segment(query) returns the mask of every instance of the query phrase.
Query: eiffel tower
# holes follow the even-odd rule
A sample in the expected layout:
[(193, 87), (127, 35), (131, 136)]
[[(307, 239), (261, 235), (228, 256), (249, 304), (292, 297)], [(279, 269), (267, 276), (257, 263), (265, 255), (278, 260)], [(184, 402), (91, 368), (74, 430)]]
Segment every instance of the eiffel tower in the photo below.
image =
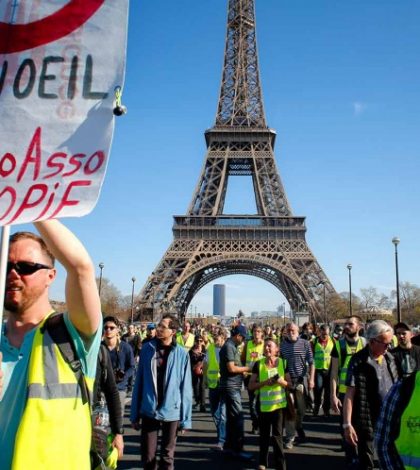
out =
[[(205, 132), (207, 151), (199, 180), (186, 215), (174, 216), (173, 241), (156, 268), (149, 277), (139, 296), (139, 317), (143, 319), (156, 317), (168, 311), (176, 312), (182, 318), (195, 294), (208, 283), (220, 277), (232, 274), (244, 274), (259, 277), (271, 283), (281, 291), (294, 311), (309, 311), (314, 319), (322, 317), (321, 300), (326, 293), (333, 294), (335, 290), (306, 243), (305, 236), (306, 231), (305, 218), (293, 216), (276, 164), (273, 151), (276, 134), (266, 123), (259, 74), (254, 0), (229, 0), (223, 75), (215, 125)], [(223, 213), (229, 176), (252, 176), (257, 215), (228, 215)]]

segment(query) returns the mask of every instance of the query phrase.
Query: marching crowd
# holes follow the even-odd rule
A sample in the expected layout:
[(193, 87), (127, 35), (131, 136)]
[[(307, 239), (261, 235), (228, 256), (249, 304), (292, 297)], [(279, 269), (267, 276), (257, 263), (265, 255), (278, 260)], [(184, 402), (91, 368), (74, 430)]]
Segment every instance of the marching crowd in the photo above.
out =
[[(2, 327), (0, 353), (0, 470), (116, 468), (124, 452), (123, 419), (127, 397), (131, 396), (130, 422), (133, 429), (141, 431), (141, 463), (146, 470), (173, 469), (177, 436), (192, 428), (192, 410), (211, 413), (217, 436), (213, 448), (227, 457), (250, 462), (254, 456), (245, 450), (243, 396), (246, 391), (253, 434), (259, 435), (258, 469), (286, 469), (286, 451), (307, 440), (303, 423), (307, 412), (328, 421), (332, 414), (339, 414), (347, 469), (374, 469), (376, 455), (382, 470), (420, 469), (420, 346), (409, 325), (401, 322), (393, 326), (380, 319), (365, 325), (357, 315), (349, 316), (342, 325), (313, 325), (306, 322), (301, 329), (292, 321), (281, 328), (254, 323), (249, 327), (237, 320), (228, 328), (218, 325), (191, 324), (187, 319), (181, 326), (177, 317), (166, 313), (157, 324), (125, 325), (112, 315), (102, 318), (92, 262), (79, 240), (57, 220), (34, 223), (41, 237), (28, 232), (13, 234), (10, 240), (5, 291), (5, 308), (9, 315)], [(55, 258), (63, 265), (67, 273), (66, 293), (67, 313), (53, 313), (47, 291), (56, 277)], [(269, 460), (270, 443), (273, 449), (272, 464)]]
[[(285, 450), (307, 440), (302, 419), (308, 413), (329, 420), (331, 412), (339, 414), (346, 460), (346, 467), (350, 469), (374, 469), (374, 448), (376, 447), (381, 469), (417, 468), (416, 446), (420, 445), (416, 431), (418, 422), (411, 411), (416, 408), (415, 377), (420, 365), (420, 347), (414, 344), (420, 337), (415, 337), (406, 323), (398, 323), (393, 327), (381, 320), (374, 321), (365, 326), (358, 316), (350, 316), (342, 325), (336, 324), (333, 331), (325, 324), (315, 327), (307, 322), (300, 329), (295, 323), (287, 323), (283, 328), (253, 324), (249, 328), (239, 322), (234, 323), (231, 328), (210, 324), (206, 325), (185, 321), (181, 328), (176, 318), (162, 318), (173, 328), (166, 345), (178, 352), (181, 367), (177, 372), (182, 381), (176, 383), (175, 390), (183, 384), (177, 401), (179, 409), (206, 411), (206, 390), (208, 390), (209, 411), (214, 421), (217, 439), (214, 448), (225, 455), (246, 461), (254, 457), (244, 450), (244, 416), (242, 404), (242, 390), (247, 391), (252, 433), (259, 435), (259, 470), (269, 468), (269, 445), (273, 448), (273, 466), (277, 469), (286, 469)], [(167, 423), (172, 421), (159, 406), (165, 399), (163, 390), (158, 393), (158, 404), (148, 410), (141, 406), (147, 395), (142, 389), (153, 382), (153, 369), (141, 365), (150, 363), (156, 352), (152, 349), (147, 360), (141, 349), (155, 336), (157, 345), (161, 340), (163, 325), (150, 323), (136, 328), (131, 324), (121, 338), (131, 344), (133, 355), (139, 363), (131, 410), (131, 422), (135, 429), (142, 429), (142, 455), (144, 468), (155, 469), (157, 464), (157, 432), (162, 428), (161, 468), (173, 468), (177, 431), (191, 428), (191, 411), (176, 422), (176, 428), (171, 430)], [(151, 424), (148, 418), (160, 408), (160, 419), (153, 418)], [(133, 364), (128, 360), (126, 373), (130, 377)], [(159, 362), (164, 353), (158, 352), (157, 378), (159, 376)], [(408, 413), (405, 421), (400, 421), (405, 409)], [(105, 338), (109, 320), (105, 319)], [(169, 394), (174, 397), (172, 387)]]

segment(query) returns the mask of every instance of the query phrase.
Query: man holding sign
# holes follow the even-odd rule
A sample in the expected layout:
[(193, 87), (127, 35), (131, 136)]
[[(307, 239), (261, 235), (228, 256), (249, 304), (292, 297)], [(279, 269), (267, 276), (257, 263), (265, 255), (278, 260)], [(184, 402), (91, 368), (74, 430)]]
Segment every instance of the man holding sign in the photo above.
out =
[[(5, 286), (5, 307), (10, 313), (1, 335), (0, 390), (0, 466), (2, 470), (31, 468), (47, 470), (66, 469), (90, 469), (91, 424), (89, 398), (94, 378), (101, 331), (101, 313), (93, 266), (88, 254), (77, 238), (54, 218), (86, 215), (94, 208), (104, 179), (114, 127), (114, 115), (122, 114), (121, 93), (124, 79), (128, 0), (45, 0), (41, 2), (6, 0), (0, 3), (0, 102), (3, 112), (0, 124), (0, 224), (3, 228), (0, 265), (0, 287)], [(53, 316), (47, 290), (56, 277), (54, 258), (59, 260), (67, 271), (66, 290), (67, 314)], [(12, 235), (7, 257), (8, 226), (34, 221), (43, 239), (29, 233)], [(0, 288), (0, 306), (4, 294)]]
[[(34, 223), (43, 238), (28, 232), (18, 232), (11, 236), (7, 267), (4, 305), (9, 314), (7, 322), (3, 327), (0, 346), (2, 357), (1, 368), (2, 372), (0, 402), (0, 452), (2, 469), (40, 468), (44, 470), (69, 469), (90, 469), (91, 422), (88, 395), (92, 390), (101, 335), (101, 307), (95, 279), (94, 267), (87, 252), (79, 240), (56, 219)], [(55, 257), (67, 271), (66, 286), (67, 314), (51, 316), (52, 308), (48, 298), (48, 291), (56, 276), (54, 264)], [(69, 365), (59, 343), (71, 344), (75, 359)]]

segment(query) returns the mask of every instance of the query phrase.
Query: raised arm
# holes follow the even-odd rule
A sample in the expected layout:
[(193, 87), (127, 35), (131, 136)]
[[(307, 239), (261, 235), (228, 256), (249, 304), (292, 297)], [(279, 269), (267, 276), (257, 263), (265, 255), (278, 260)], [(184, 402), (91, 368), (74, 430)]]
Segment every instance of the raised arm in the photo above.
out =
[(82, 336), (88, 339), (97, 331), (100, 323), (101, 313), (101, 309), (99, 297), (95, 279), (94, 267), (89, 255), (83, 245), (70, 230), (57, 220), (47, 220), (33, 223), (34, 224), (51, 252), (55, 257), (64, 267), (67, 273), (65, 290), (67, 307), (70, 320)]

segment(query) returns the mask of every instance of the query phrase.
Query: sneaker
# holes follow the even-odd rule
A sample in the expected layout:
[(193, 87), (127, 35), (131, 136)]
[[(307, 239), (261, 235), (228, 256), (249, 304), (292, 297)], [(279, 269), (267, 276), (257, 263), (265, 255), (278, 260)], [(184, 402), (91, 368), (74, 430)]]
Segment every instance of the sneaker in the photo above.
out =
[(288, 449), (293, 449), (294, 440), (292, 439), (287, 439), (284, 445), (285, 448)]
[(263, 465), (259, 465), (258, 468), (258, 470), (266, 470), (266, 467)]
[(223, 443), (220, 443), (216, 444), (217, 445), (211, 448), (211, 449), (216, 452), (223, 452)]

